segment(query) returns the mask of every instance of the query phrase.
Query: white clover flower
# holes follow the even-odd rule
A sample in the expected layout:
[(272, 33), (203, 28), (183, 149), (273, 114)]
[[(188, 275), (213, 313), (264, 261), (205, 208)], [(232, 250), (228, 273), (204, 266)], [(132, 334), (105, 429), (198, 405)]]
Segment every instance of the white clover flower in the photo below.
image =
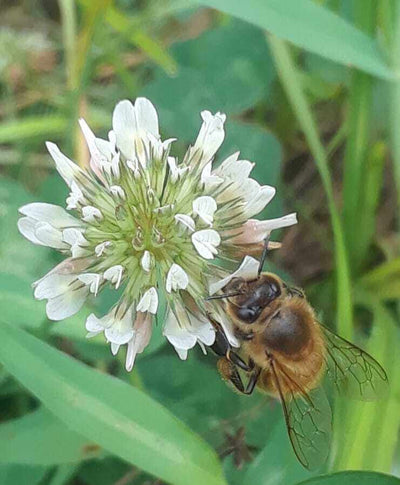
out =
[(142, 352), (151, 338), (154, 317), (158, 310), (160, 298), (166, 301), (168, 314), (163, 333), (184, 360), (189, 349), (198, 342), (202, 348), (214, 344), (215, 330), (207, 319), (204, 298), (208, 295), (209, 281), (224, 277), (228, 273), (215, 264), (215, 259), (237, 261), (247, 254), (259, 254), (265, 238), (272, 230), (297, 223), (295, 213), (269, 222), (250, 219), (265, 207), (275, 194), (274, 187), (260, 185), (249, 177), (253, 164), (240, 158), (238, 153), (229, 157), (216, 169), (212, 169), (213, 158), (224, 140), (225, 114), (202, 111), (203, 122), (196, 141), (188, 150), (182, 162), (169, 155), (173, 138), (163, 142), (160, 137), (157, 112), (148, 99), (138, 98), (134, 105), (127, 99), (118, 103), (113, 114), (113, 129), (105, 140), (96, 137), (84, 120), (79, 121), (91, 154), (90, 169), (84, 170), (64, 155), (54, 143), (47, 143), (47, 147), (55, 162), (57, 169), (71, 190), (65, 205), (70, 213), (60, 207), (44, 203), (33, 203), (20, 208), (21, 218), (18, 223), (19, 231), (33, 243), (58, 249), (68, 258), (34, 284), (36, 299), (47, 299), (46, 313), (51, 320), (61, 320), (78, 312), (89, 295), (97, 295), (105, 285), (122, 289), (122, 294), (108, 314), (102, 317), (90, 315), (86, 323), (89, 337), (102, 333), (111, 344), (112, 353), (117, 353), (121, 345), (127, 345), (126, 369), (132, 369), (136, 354)]

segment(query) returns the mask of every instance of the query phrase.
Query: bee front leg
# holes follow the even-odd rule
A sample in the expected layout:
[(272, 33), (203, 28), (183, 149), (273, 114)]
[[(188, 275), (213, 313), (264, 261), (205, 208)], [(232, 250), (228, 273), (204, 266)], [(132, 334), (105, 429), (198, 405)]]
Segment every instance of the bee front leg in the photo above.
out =
[(216, 355), (224, 357), (233, 364), (237, 366), (243, 370), (249, 372), (253, 369), (254, 365), (246, 364), (240, 356), (236, 352), (232, 350), (232, 347), (219, 323), (216, 321), (209, 315), (209, 318), (214, 327), (216, 331), (216, 335), (215, 339), (214, 344), (210, 346)]

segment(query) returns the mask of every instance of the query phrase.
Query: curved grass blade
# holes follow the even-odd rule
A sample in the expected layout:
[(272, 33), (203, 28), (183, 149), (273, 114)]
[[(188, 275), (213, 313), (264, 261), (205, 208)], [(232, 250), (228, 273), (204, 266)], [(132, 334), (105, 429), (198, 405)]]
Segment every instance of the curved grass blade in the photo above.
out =
[[(8, 371), (45, 404), (48, 409), (75, 431), (83, 435), (103, 448), (138, 467), (175, 485), (198, 485), (206, 483), (210, 485), (225, 485), (220, 464), (214, 452), (205, 442), (159, 404), (144, 393), (111, 376), (102, 374), (73, 359), (20, 329), (0, 321), (0, 360)], [(168, 379), (168, 369), (164, 370)]]
[(375, 41), (352, 25), (329, 10), (309, 0), (249, 0), (245, 2), (236, 2), (229, 0), (196, 0), (202, 4), (217, 9), (258, 26), (264, 29), (280, 38), (287, 40), (300, 47), (334, 61), (348, 66), (352, 66), (384, 79), (395, 79), (395, 74), (388, 66)]

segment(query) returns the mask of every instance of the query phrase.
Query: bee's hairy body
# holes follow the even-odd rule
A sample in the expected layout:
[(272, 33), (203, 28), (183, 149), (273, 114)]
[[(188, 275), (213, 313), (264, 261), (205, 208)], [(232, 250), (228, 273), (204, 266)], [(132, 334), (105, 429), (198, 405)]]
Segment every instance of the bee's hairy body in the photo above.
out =
[(238, 278), (231, 281), (223, 291), (227, 293), (235, 291), (242, 291), (241, 295), (229, 299), (226, 303), (226, 311), (234, 327), (234, 333), (240, 344), (239, 355), (246, 361), (250, 360), (262, 370), (257, 382), (257, 387), (274, 395), (279, 394), (271, 373), (271, 356), (288, 377), (281, 388), (281, 392), (297, 394), (299, 389), (310, 390), (318, 385), (324, 370), (325, 343), (319, 326), (315, 319), (314, 312), (301, 291), (296, 289), (294, 293), (275, 275), (263, 272), (257, 280), (247, 281)]
[(333, 382), (336, 388), (353, 397), (364, 400), (374, 400), (387, 391), (387, 377), (383, 368), (368, 354), (350, 342), (343, 339), (317, 321), (313, 310), (300, 289), (289, 286), (273, 273), (262, 273), (252, 280), (234, 276), (222, 289), (223, 293), (220, 297), (224, 302), (224, 309), (240, 347), (235, 349), (221, 329), (222, 325), (209, 314), (210, 320), (215, 325), (216, 337), (212, 349), (219, 356), (218, 369), (222, 376), (240, 393), (251, 394), (256, 387), (278, 398), (281, 402), (289, 437), (296, 455), (302, 465), (309, 469), (315, 469), (325, 461), (329, 452), (331, 431), (331, 408), (321, 385), (322, 377), (326, 374)]

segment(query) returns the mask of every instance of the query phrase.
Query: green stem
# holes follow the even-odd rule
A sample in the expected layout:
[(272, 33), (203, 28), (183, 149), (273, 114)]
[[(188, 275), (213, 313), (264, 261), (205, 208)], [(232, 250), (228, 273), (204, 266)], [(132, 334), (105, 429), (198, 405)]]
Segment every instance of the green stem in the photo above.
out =
[(340, 334), (347, 338), (352, 336), (352, 303), (350, 278), (343, 231), (341, 222), (334, 199), (333, 190), (326, 152), (319, 138), (316, 124), (302, 88), (298, 71), (293, 61), (288, 47), (285, 42), (269, 34), (268, 39), (269, 44), (281, 82), (297, 119), (304, 133), (321, 177), (327, 200), (331, 218), (335, 247), (335, 257), (337, 276), (337, 328)]
[(59, 0), (59, 4), (61, 16), (63, 40), (65, 55), (65, 66), (68, 90), (72, 90), (75, 86), (76, 70), (76, 64), (75, 60), (76, 56), (76, 44), (77, 30), (76, 11), (74, 3), (74, 0)]
[[(400, 138), (399, 134), (400, 124), (400, 76), (396, 76), (399, 80), (393, 82), (391, 88), (391, 110), (390, 115), (391, 119), (390, 128), (390, 133), (393, 163), (394, 173), (397, 190), (398, 202), (400, 206)], [(392, 65), (395, 72), (400, 73), (400, 2), (394, 2), (394, 12), (393, 23), (394, 25), (392, 41)]]
[[(364, 198), (369, 196), (364, 191), (362, 182), (370, 134), (370, 119), (373, 79), (368, 75), (357, 70), (353, 71), (348, 103), (348, 120), (349, 136), (346, 146), (344, 164), (343, 197), (343, 220), (349, 257), (352, 272), (356, 274), (360, 271), (363, 253), (358, 249), (361, 242), (360, 232), (356, 230), (360, 209), (364, 207)], [(355, 4), (355, 17), (358, 27), (370, 34), (374, 32), (376, 19), (376, 0), (357, 0)]]

